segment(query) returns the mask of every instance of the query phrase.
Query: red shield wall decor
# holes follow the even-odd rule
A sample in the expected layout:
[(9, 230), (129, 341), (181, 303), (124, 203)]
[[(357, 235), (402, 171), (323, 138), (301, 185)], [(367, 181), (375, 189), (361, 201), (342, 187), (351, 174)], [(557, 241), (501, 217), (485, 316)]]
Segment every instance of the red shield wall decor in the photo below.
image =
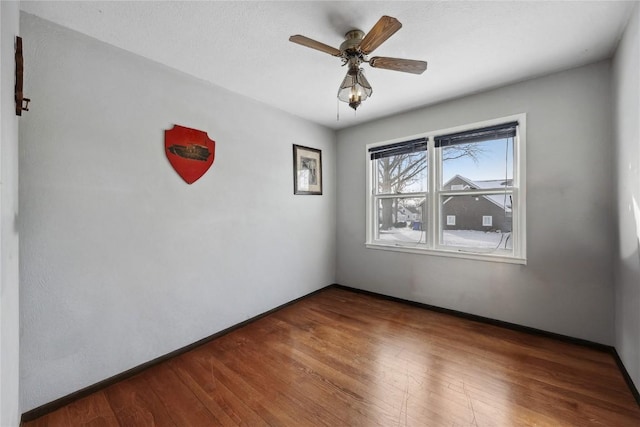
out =
[(168, 160), (178, 174), (190, 185), (204, 175), (213, 163), (215, 155), (215, 142), (209, 138), (206, 132), (177, 125), (175, 125), (171, 130), (165, 130), (165, 149)]

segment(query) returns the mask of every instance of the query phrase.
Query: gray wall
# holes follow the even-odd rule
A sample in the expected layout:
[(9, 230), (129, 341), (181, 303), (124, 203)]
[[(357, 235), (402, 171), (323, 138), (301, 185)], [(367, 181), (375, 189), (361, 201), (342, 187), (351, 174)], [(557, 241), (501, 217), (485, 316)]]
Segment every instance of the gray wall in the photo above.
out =
[(0, 157), (0, 252), (0, 426), (18, 426), (20, 417), (19, 396), (19, 269), (18, 258), (19, 246), (17, 225), (18, 201), (18, 118), (15, 113), (14, 91), (15, 73), (14, 49), (16, 36), (19, 35), (19, 2), (4, 2), (0, 3), (0, 127), (1, 134)]
[[(22, 14), (21, 28), (24, 35), (31, 110), (20, 122), (21, 344), (21, 393), (24, 412), (169, 352), (334, 282), (335, 260), (335, 137), (334, 132), (265, 106), (30, 15)], [(216, 141), (216, 161), (205, 176), (188, 186), (170, 166), (164, 152), (164, 131), (176, 124), (204, 130)], [(292, 147), (294, 143), (323, 149), (324, 196), (293, 196)]]
[(639, 63), (640, 51), (639, 31), (640, 13), (640, 4), (636, 7), (616, 53), (613, 64), (614, 123), (615, 127), (616, 166), (615, 183), (617, 198), (615, 217), (617, 222), (618, 243), (615, 252), (615, 346), (636, 386), (640, 389), (640, 171), (640, 67)]
[[(340, 284), (541, 329), (610, 345), (614, 343), (612, 271), (612, 189), (613, 163), (611, 145), (610, 63), (606, 61), (505, 87), (399, 115), (338, 132), (338, 244), (337, 279)], [(365, 144), (516, 114), (527, 113), (527, 266), (385, 251), (365, 248)]]

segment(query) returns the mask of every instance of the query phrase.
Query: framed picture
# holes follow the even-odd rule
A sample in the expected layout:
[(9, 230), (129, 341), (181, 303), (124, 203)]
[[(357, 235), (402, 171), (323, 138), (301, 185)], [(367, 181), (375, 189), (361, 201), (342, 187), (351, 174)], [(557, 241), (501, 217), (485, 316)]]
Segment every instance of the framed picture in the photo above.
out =
[(293, 144), (293, 163), (294, 185), (294, 194), (299, 195), (322, 195), (322, 167), (321, 150)]

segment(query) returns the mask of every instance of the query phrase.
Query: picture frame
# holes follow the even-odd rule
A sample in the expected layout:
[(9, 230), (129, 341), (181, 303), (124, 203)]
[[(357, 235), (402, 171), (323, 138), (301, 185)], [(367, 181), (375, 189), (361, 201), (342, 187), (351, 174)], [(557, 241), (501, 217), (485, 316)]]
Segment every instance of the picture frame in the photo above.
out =
[(322, 178), (322, 155), (321, 150), (294, 144), (293, 147), (293, 165), (294, 195), (323, 195)]

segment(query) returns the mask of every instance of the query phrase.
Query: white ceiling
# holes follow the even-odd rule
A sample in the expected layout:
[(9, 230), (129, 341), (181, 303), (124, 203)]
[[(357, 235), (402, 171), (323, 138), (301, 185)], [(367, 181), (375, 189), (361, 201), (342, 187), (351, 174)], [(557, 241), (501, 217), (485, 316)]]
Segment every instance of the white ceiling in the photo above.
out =
[[(331, 128), (338, 129), (414, 108), (608, 58), (614, 51), (635, 2), (595, 1), (519, 1), (495, 2), (473, 1), (380, 1), (334, 2), (330, 1), (266, 2), (235, 1), (231, 2), (22, 2), (23, 10), (230, 90)], [(374, 91), (372, 97), (361, 105), (356, 114), (344, 103), (340, 103), (340, 118), (337, 122), (337, 89), (346, 72), (339, 58), (289, 42), (289, 35), (300, 34), (338, 48), (348, 30), (357, 28), (367, 32), (382, 15), (394, 16), (403, 24), (402, 28), (371, 55), (427, 60), (429, 65), (425, 74), (417, 75), (372, 68), (365, 64), (365, 71)]]

